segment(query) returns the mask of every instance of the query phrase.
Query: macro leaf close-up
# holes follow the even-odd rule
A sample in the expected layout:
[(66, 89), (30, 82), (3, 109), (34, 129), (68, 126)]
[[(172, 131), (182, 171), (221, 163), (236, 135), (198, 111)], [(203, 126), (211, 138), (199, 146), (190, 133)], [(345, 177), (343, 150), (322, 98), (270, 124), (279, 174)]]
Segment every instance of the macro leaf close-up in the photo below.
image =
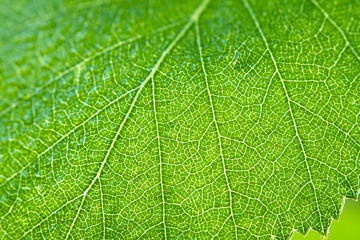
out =
[(296, 233), (306, 235), (311, 229), (327, 239), (332, 221), (339, 220), (346, 199), (358, 200), (360, 182), (360, 0), (348, 0), (101, 0), (90, 1), (80, 0), (0, 0), (0, 239), (272, 239), (289, 240)]

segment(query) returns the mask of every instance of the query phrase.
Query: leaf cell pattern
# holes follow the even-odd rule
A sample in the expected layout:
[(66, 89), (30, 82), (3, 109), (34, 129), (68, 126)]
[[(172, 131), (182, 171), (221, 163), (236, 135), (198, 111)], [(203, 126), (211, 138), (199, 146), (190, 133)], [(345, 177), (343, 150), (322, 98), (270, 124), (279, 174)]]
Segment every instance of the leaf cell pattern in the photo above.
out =
[(325, 236), (333, 218), (338, 220), (345, 197), (357, 199), (359, 192), (360, 119), (360, 2), (356, 0), (329, 1), (317, 0), (260, 1), (246, 0), (167, 1), (163, 0), (133, 1), (17, 1), (1, 0), (0, 70), (0, 239), (290, 239), (294, 231), (305, 234), (312, 228)]

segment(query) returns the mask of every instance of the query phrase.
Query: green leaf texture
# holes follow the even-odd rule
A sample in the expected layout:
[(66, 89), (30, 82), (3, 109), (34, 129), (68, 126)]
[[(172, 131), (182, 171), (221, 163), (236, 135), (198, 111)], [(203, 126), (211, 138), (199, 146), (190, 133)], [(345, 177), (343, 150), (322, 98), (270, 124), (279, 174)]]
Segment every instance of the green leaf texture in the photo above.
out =
[(360, 119), (360, 0), (203, 0), (94, 1), (0, 0), (0, 239), (290, 239), (295, 230), (304, 234), (312, 228), (325, 236), (333, 218), (338, 220), (345, 197), (357, 199), (359, 191)]

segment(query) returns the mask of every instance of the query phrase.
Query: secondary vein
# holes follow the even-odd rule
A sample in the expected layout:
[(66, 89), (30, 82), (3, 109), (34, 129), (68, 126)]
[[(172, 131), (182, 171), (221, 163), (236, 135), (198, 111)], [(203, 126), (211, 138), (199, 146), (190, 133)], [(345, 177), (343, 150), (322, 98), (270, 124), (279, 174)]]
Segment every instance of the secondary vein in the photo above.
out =
[(313, 189), (315, 200), (322, 230), (324, 230), (322, 218), (320, 210), (315, 186), (313, 181), (311, 172), (307, 159), (308, 158), (305, 151), (302, 140), (298, 132), (298, 130), (296, 122), (291, 105), (291, 100), (289, 96), (288, 92), (286, 88), (285, 83), (278, 68), (277, 63), (270, 48), (267, 40), (265, 36), (253, 10), (249, 4), (247, 0), (243, 0), (246, 9), (247, 9), (251, 16), (259, 33), (261, 36), (266, 47), (269, 51), (270, 56), (274, 65), (276, 72), (278, 75), (280, 80), (287, 100), (288, 106), (293, 124), (295, 132), (295, 134), (299, 141), (301, 148), (302, 153), (303, 153), (307, 170), (309, 177), (309, 179)]
[(195, 11), (192, 15), (187, 23), (176, 36), (173, 40), (163, 52), (151, 70), (150, 74), (146, 78), (139, 87), (137, 92), (127, 112), (116, 133), (106, 154), (99, 168), (95, 177), (84, 192), (80, 205), (77, 212), (67, 233), (65, 240), (67, 240), (71, 233), (72, 229), (76, 222), (79, 216), (84, 203), (88, 193), (91, 189), (97, 180), (100, 179), (102, 171), (118, 138), (122, 130), (134, 107), (142, 91), (149, 81), (153, 78), (159, 67), (169, 53), (176, 45), (179, 41), (186, 33), (190, 28), (199, 18), (201, 14), (207, 5), (210, 0), (204, 0)]
[(238, 238), (237, 234), (237, 230), (232, 203), (232, 189), (231, 191), (229, 180), (226, 171), (226, 167), (225, 160), (223, 154), (222, 142), (219, 128), (216, 117), (215, 110), (213, 105), (212, 96), (209, 85), (208, 80), (207, 74), (204, 63), (200, 36), (199, 29), (198, 21), (197, 20), (195, 24), (196, 34), (197, 44), (201, 62), (202, 68), (205, 78), (206, 88), (208, 95), (210, 103), (213, 120), (217, 133), (219, 143), (220, 153), (221, 158), (222, 162), (223, 173), (225, 177), (226, 182), (229, 193), (229, 199), (230, 215), (232, 219), (234, 225), (236, 237), (236, 239)]

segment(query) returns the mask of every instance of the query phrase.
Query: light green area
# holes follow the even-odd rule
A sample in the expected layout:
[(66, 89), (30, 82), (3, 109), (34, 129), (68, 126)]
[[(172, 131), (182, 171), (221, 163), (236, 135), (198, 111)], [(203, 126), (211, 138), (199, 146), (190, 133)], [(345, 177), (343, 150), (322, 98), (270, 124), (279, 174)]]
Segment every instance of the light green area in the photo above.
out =
[(339, 218), (343, 197), (356, 198), (359, 192), (360, 158), (360, 0), (166, 0), (67, 0), (0, 0), (0, 239), (289, 239), (295, 229), (304, 234), (311, 228), (325, 235), (332, 218)]
[[(334, 220), (331, 225), (329, 233), (327, 239), (330, 240), (353, 239), (358, 239), (360, 235), (360, 202), (356, 202), (352, 200), (347, 200), (346, 202), (339, 221)], [(304, 238), (301, 234), (295, 233), (291, 240), (317, 240), (321, 239), (319, 233), (314, 231), (310, 231), (308, 235)]]

